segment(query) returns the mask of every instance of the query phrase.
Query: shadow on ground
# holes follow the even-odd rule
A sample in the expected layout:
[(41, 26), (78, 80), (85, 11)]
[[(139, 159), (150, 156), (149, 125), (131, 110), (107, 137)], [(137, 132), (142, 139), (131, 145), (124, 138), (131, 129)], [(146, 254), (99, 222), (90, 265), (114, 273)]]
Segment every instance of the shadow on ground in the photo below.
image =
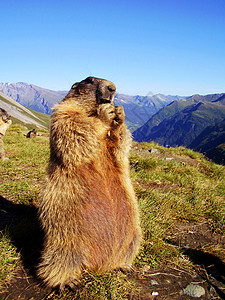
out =
[[(28, 295), (33, 296), (37, 293), (37, 297), (32, 299), (42, 299), (43, 289), (36, 276), (36, 267), (39, 261), (41, 251), (43, 243), (43, 234), (37, 215), (37, 207), (20, 204), (15, 204), (0, 195), (0, 231), (5, 231), (13, 244), (15, 246), (21, 257), (22, 263), (19, 267), (14, 279), (8, 287), (8, 291), (4, 294), (0, 294), (0, 299), (30, 299)], [(46, 291), (43, 292), (46, 296)]]
[(221, 299), (225, 299), (225, 294), (223, 290), (224, 290), (225, 286), (225, 264), (217, 257), (211, 254), (203, 252), (203, 251), (195, 249), (188, 249), (184, 251), (184, 254), (187, 255), (194, 264), (200, 266), (198, 270), (198, 274), (210, 284), (215, 289), (217, 293), (221, 298)]
[(10, 239), (19, 252), (20, 252), (24, 267), (28, 269), (34, 276), (35, 272), (35, 268), (39, 260), (40, 252), (42, 248), (43, 234), (37, 215), (37, 207), (20, 204), (14, 204), (8, 200), (0, 196), (0, 230), (6, 230)]
[(212, 287), (220, 298), (218, 299), (225, 299), (225, 265), (223, 261), (218, 257), (206, 251), (208, 245), (214, 244), (215, 245), (219, 245), (223, 250), (225, 245), (225, 237), (220, 234), (214, 233), (209, 224), (205, 223), (192, 224), (186, 223), (181, 223), (176, 225), (176, 228), (174, 228), (174, 235), (167, 237), (166, 241), (170, 244), (180, 248), (193, 264), (196, 271), (200, 277)]

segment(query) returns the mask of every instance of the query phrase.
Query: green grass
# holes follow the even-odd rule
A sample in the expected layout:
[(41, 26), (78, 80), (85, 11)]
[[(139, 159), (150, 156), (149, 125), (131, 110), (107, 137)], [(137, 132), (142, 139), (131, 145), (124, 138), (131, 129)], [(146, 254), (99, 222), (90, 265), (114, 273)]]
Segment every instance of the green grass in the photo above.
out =
[(4, 146), (6, 154), (11, 159), (1, 162), (2, 170), (0, 180), (0, 194), (7, 197), (17, 203), (21, 203), (23, 204), (31, 202), (35, 202), (40, 191), (40, 185), (44, 178), (49, 154), (48, 140), (45, 136), (32, 139), (28, 139), (20, 133), (9, 131), (4, 138)]
[(0, 290), (4, 289), (4, 285), (10, 282), (11, 279), (17, 267), (19, 258), (19, 254), (16, 251), (15, 247), (13, 247), (11, 243), (6, 230), (4, 232), (0, 232), (0, 283)]
[[(187, 221), (194, 223), (205, 221), (210, 223), (214, 231), (225, 234), (225, 206), (224, 202), (225, 190), (224, 180), (225, 176), (225, 167), (206, 160), (203, 155), (183, 147), (168, 149), (152, 143), (133, 144), (142, 151), (154, 148), (160, 149), (160, 154), (143, 156), (141, 152), (132, 151), (130, 156), (131, 162), (131, 175), (139, 202), (143, 235), (143, 243), (139, 254), (135, 261), (136, 269), (141, 268), (146, 265), (154, 268), (163, 265), (175, 264), (183, 268), (185, 264), (189, 267), (190, 263), (183, 254), (182, 250), (167, 243), (166, 237), (172, 234), (174, 225), (178, 222)], [(14, 203), (34, 207), (38, 205), (38, 197), (44, 183), (46, 170), (49, 154), (49, 144), (46, 132), (35, 139), (28, 139), (24, 137), (20, 126), (13, 125), (4, 138), (5, 151), (9, 159), (0, 163), (1, 174), (0, 179), (0, 195)], [(73, 292), (66, 290), (60, 296), (54, 295), (52, 299), (127, 299), (129, 295), (138, 293), (132, 280), (125, 274), (119, 271), (115, 271), (104, 275), (85, 273), (81, 281), (80, 288)], [(0, 285), (8, 278), (12, 278), (18, 263), (19, 252), (20, 246), (15, 247), (7, 235), (2, 234), (0, 245), (0, 258), (4, 258), (0, 267)], [(11, 231), (17, 238), (21, 233), (21, 238), (26, 240), (33, 223), (26, 218), (20, 222)], [(205, 251), (217, 255), (221, 258), (225, 257), (224, 250), (217, 245), (209, 245)], [(25, 250), (29, 252), (33, 242)], [(174, 159), (166, 161), (166, 156)], [(35, 235), (35, 229), (31, 233)]]
[[(144, 242), (137, 261), (138, 264), (146, 263), (153, 267), (159, 265), (159, 263), (176, 262), (182, 259), (182, 254), (179, 248), (173, 248), (165, 242), (165, 237), (171, 234), (171, 229), (176, 223), (184, 220), (193, 223), (203, 222), (207, 220), (211, 225), (214, 231), (224, 234), (225, 230), (225, 204), (224, 202), (225, 190), (224, 180), (225, 176), (225, 167), (206, 161), (203, 155), (183, 147), (166, 149), (153, 143), (142, 143), (140, 147), (144, 149), (159, 148), (162, 154), (161, 159), (157, 156), (142, 157), (133, 152), (130, 159), (134, 166), (132, 173), (134, 184), (139, 201), (141, 212), (142, 227), (144, 235)], [(165, 157), (174, 157), (174, 160), (166, 161)], [(179, 161), (175, 160), (179, 155)], [(220, 257), (224, 257), (225, 251)], [(181, 163), (183, 158), (185, 164)], [(187, 163), (189, 159), (191, 163)]]
[(102, 274), (85, 273), (81, 280), (79, 287), (75, 292), (72, 292), (67, 289), (59, 296), (55, 295), (53, 299), (88, 299), (93, 300), (114, 299), (119, 300), (130, 299), (130, 297), (136, 293), (138, 293), (138, 289), (134, 286), (134, 282), (128, 280), (126, 275), (120, 271), (116, 271), (118, 272), (113, 272)]

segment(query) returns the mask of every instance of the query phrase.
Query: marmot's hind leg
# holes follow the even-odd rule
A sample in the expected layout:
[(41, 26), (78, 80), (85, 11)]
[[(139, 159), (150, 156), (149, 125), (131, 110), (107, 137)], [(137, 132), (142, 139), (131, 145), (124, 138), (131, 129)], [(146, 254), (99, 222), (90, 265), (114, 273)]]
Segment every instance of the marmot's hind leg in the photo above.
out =
[(140, 232), (137, 232), (134, 236), (128, 247), (128, 248), (125, 254), (124, 253), (124, 257), (123, 264), (121, 266), (122, 269), (130, 269), (135, 258), (138, 252), (140, 245)]
[(64, 251), (60, 254), (55, 251), (57, 253), (57, 257), (53, 254), (48, 253), (44, 253), (42, 262), (40, 263), (38, 271), (38, 276), (42, 278), (45, 283), (49, 286), (56, 287), (61, 291), (68, 285), (72, 290), (79, 282), (80, 275), (81, 273), (82, 265), (80, 257), (77, 254), (77, 257), (71, 253), (67, 252), (66, 254)]

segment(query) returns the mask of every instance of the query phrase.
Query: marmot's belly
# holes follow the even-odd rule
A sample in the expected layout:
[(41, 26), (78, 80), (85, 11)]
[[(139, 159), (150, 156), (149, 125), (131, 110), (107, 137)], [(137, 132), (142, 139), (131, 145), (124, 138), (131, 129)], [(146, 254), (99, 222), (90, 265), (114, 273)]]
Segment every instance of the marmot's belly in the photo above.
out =
[(118, 187), (112, 198), (109, 197), (110, 193), (105, 193), (96, 188), (94, 194), (90, 193), (88, 196), (88, 202), (82, 207), (82, 220), (80, 228), (82, 231), (81, 241), (84, 236), (86, 243), (84, 246), (90, 255), (86, 255), (87, 263), (84, 262), (87, 268), (94, 270), (108, 270), (112, 268), (116, 268), (124, 258), (124, 253), (128, 252), (135, 239), (136, 231), (135, 233), (134, 218), (131, 208), (128, 202), (125, 191)]
[(82, 225), (83, 230), (85, 229), (93, 242), (97, 244), (101, 248), (108, 245), (112, 246), (113, 242), (121, 246), (124, 243), (128, 243), (133, 237), (134, 233), (135, 213), (132, 208), (132, 199), (129, 199), (127, 193), (114, 169), (112, 168), (108, 168), (106, 173), (103, 168), (102, 172), (92, 170), (87, 177), (83, 175), (88, 173), (86, 169), (83, 174), (84, 169), (80, 169), (82, 177), (86, 185), (85, 191), (84, 202), (81, 209), (82, 215), (81, 217), (83, 221), (81, 224), (85, 224), (85, 226)]

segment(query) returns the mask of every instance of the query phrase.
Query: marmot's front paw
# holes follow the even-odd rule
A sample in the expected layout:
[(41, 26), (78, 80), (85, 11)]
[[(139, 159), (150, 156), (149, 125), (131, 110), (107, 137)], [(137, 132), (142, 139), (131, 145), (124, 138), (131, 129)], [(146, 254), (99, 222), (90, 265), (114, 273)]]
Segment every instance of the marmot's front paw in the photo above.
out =
[(114, 120), (115, 126), (116, 124), (118, 125), (122, 124), (125, 120), (125, 114), (123, 106), (115, 106), (115, 112), (116, 116)]
[(111, 122), (115, 119), (116, 115), (115, 110), (115, 106), (111, 104), (107, 103), (108, 104), (103, 104), (99, 105), (99, 106), (97, 110), (97, 114), (100, 120), (102, 120), (104, 123), (111, 124)]

